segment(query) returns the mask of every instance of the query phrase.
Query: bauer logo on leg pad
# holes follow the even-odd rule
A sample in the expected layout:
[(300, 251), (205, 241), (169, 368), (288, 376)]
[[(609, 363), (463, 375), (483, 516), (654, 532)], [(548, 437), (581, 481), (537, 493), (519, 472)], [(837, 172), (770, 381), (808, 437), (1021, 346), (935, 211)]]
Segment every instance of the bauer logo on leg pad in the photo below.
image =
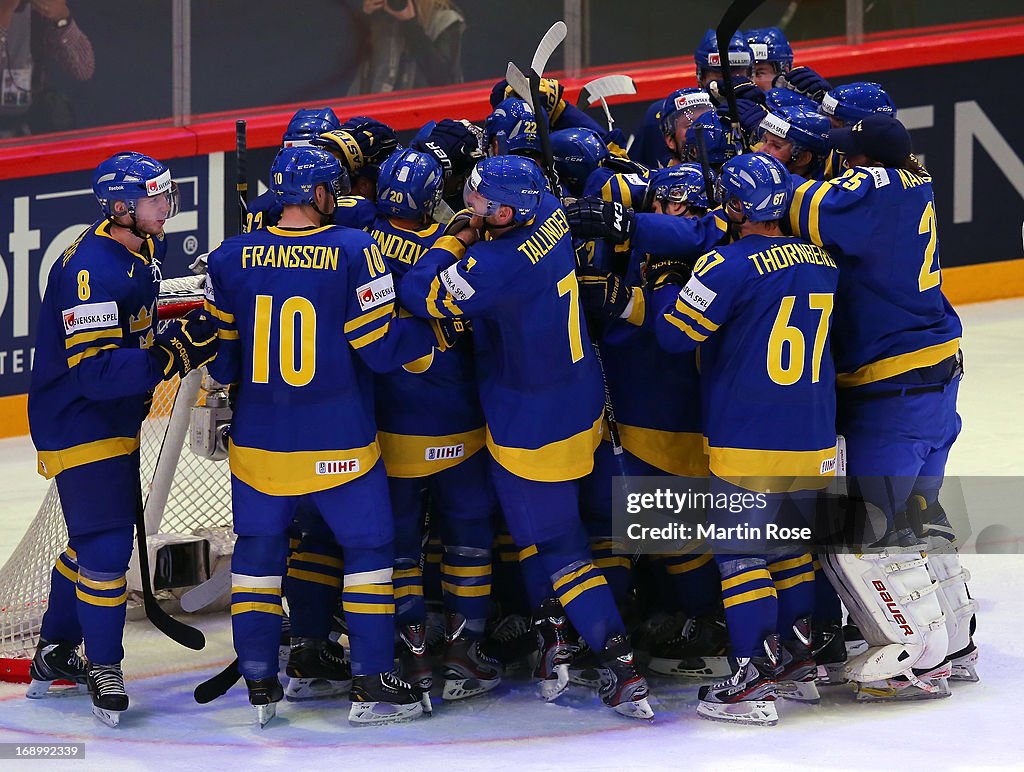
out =
[(359, 459), (346, 459), (342, 460), (320, 461), (316, 462), (316, 475), (329, 475), (352, 474), (360, 471)]
[(908, 636), (913, 636), (915, 633), (914, 629), (909, 624), (895, 600), (882, 581), (878, 580), (873, 580), (872, 585), (879, 595), (885, 607), (902, 632)]

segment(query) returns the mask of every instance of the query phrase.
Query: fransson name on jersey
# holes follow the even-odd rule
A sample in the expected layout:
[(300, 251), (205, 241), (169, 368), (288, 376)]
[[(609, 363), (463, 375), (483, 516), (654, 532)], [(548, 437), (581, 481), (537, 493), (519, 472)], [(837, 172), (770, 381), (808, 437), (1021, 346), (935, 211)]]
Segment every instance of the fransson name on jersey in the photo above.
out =
[(104, 219), (83, 231), (50, 269), (39, 317), (39, 327), (28, 406), (32, 438), (38, 451), (39, 473), (49, 478), (68, 468), (133, 452), (139, 445), (139, 431), (147, 410), (147, 395), (163, 377), (162, 370), (147, 350), (152, 345), (158, 287), (158, 265), (167, 247), (162, 238), (145, 239), (139, 252), (132, 252), (110, 235), (112, 224)]
[[(484, 419), (477, 389), (471, 339), (464, 336), (454, 346), (442, 354), (434, 353), (391, 372), (375, 375), (376, 411), (379, 438), (388, 475), (394, 477), (422, 477), (457, 465), (484, 447), (485, 437)], [(380, 216), (369, 231), (378, 244), (397, 283), (441, 235), (441, 226), (435, 223), (418, 230), (408, 230), (392, 223), (387, 217)]]
[(420, 320), (396, 317), (394, 281), (375, 242), (366, 233), (336, 226), (296, 229), (273, 226), (228, 239), (210, 255), (206, 307), (218, 319), (220, 347), (209, 372), (220, 382), (238, 384), (229, 454), (233, 474), (256, 490), (273, 495), (296, 495), (334, 487), (368, 472), (381, 454), (375, 431), (372, 371), (384, 372), (430, 354), (437, 341), (431, 329)]

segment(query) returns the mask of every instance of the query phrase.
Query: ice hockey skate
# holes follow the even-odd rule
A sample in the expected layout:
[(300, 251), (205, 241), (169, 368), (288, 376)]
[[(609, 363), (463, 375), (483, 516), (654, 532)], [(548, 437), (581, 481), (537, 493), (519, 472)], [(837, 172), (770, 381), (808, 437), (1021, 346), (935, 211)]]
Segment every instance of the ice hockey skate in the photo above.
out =
[[(86, 693), (86, 661), (79, 655), (77, 646), (66, 642), (51, 642), (40, 639), (28, 672), (32, 679), (25, 697), (36, 699), (52, 696), (68, 696)], [(69, 682), (67, 686), (53, 685), (55, 681)]]
[(900, 674), (890, 678), (864, 683), (855, 683), (856, 697), (859, 702), (903, 702), (946, 698), (952, 694), (947, 681), (951, 672), (951, 664), (947, 661), (934, 668), (924, 671), (914, 669), (908, 674)]
[(848, 657), (847, 647), (844, 641), (843, 625), (837, 622), (833, 622), (820, 625), (816, 623), (812, 626), (812, 653), (816, 666), (817, 685), (829, 686), (845, 684), (847, 680), (844, 674), (844, 667)]
[(284, 693), (277, 675), (261, 679), (244, 679), (248, 690), (250, 703), (256, 710), (256, 718), (257, 724), (260, 729), (264, 728), (276, 715), (276, 704), (281, 701)]
[(424, 713), (421, 691), (393, 673), (381, 673), (379, 674), (354, 676), (350, 697), (352, 704), (349, 714), (349, 722), (355, 726), (383, 725), (408, 721), (421, 717)]
[(980, 680), (976, 670), (979, 654), (978, 649), (974, 642), (970, 639), (968, 646), (950, 656), (951, 671), (949, 677), (949, 681), (970, 682), (976, 682)]
[(444, 677), (443, 698), (447, 700), (456, 700), (469, 698), (493, 690), (501, 681), (502, 667), (500, 662), (483, 650), (479, 641), (471, 639), (465, 635), (465, 619), (461, 614), (449, 613), (446, 619), (446, 647), (443, 661)]
[(730, 678), (700, 689), (697, 713), (703, 718), (730, 723), (772, 726), (778, 723), (778, 715), (775, 703), (777, 692), (775, 674), (780, 664), (780, 645), (777, 633), (764, 640), (765, 656), (737, 659), (737, 669)]
[(347, 695), (352, 685), (351, 669), (342, 646), (334, 642), (304, 638), (292, 639), (290, 654), (285, 673), (290, 678), (284, 693), (288, 701), (300, 701)]
[(397, 645), (398, 651), (399, 671), (403, 679), (422, 691), (423, 711), (428, 714), (433, 712), (429, 693), (433, 685), (433, 673), (427, 636), (427, 628), (425, 624), (404, 625), (398, 632), (399, 641)]
[(87, 679), (88, 689), (93, 699), (93, 713), (101, 722), (111, 727), (118, 727), (122, 712), (128, 709), (129, 701), (124, 684), (124, 679), (120, 663), (108, 665), (90, 663), (87, 672)]
[(724, 620), (711, 617), (694, 619), (680, 612), (672, 616), (654, 631), (649, 648), (650, 659), (648, 666), (651, 671), (662, 675), (697, 678), (722, 677), (731, 673), (727, 655), (728, 649), (728, 634)]
[(535, 616), (534, 625), (537, 632), (540, 651), (534, 676), (540, 680), (541, 696), (549, 702), (557, 699), (569, 686), (569, 666), (578, 651), (577, 637), (560, 603), (554, 599), (547, 599), (541, 605)]
[(620, 714), (628, 717), (649, 720), (654, 719), (654, 713), (648, 701), (649, 689), (647, 681), (636, 669), (633, 652), (629, 639), (624, 635), (618, 635), (609, 639), (600, 657), (602, 665), (599, 695), (604, 703)]
[(811, 641), (812, 637), (810, 621), (807, 617), (797, 620), (793, 627), (795, 639), (783, 642), (781, 650), (781, 667), (776, 676), (778, 696), (793, 701), (815, 704), (820, 703), (820, 695), (815, 684), (817, 676), (817, 666), (812, 655)]

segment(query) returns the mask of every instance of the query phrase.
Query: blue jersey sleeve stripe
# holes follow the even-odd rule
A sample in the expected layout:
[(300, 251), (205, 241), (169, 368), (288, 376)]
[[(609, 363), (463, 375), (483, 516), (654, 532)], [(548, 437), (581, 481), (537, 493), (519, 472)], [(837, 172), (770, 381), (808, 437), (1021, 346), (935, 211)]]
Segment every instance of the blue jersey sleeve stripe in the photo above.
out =
[(820, 205), (822, 200), (832, 187), (828, 182), (818, 183), (819, 187), (813, 192), (808, 207), (808, 235), (812, 243), (820, 247), (823, 246), (820, 231)]
[(89, 348), (84, 351), (75, 354), (67, 358), (69, 368), (75, 367), (83, 360), (99, 354), (102, 350), (117, 348), (118, 344), (109, 344), (101, 346)]
[(394, 310), (394, 302), (389, 302), (376, 309), (372, 310), (346, 322), (343, 329), (345, 333), (351, 332), (362, 326), (377, 320), (384, 316), (390, 316)]
[(795, 189), (789, 209), (790, 219), (790, 226), (793, 234), (799, 236), (805, 235), (805, 231), (801, 226), (802, 205), (804, 197), (807, 192), (815, 183), (812, 179), (800, 185)]
[(349, 341), (353, 348), (359, 349), (382, 338), (388, 331), (390, 327), (390, 317), (385, 323), (370, 332), (366, 333), (359, 337), (355, 338), (350, 338)]
[(677, 297), (675, 307), (677, 311), (689, 317), (703, 327), (710, 333), (719, 329), (720, 325), (711, 321), (695, 310), (686, 302), (684, 297), (681, 295)]
[(234, 315), (217, 308), (213, 302), (208, 299), (206, 299), (204, 303), (204, 309), (211, 314), (218, 320), (227, 324), (233, 324), (235, 321)]
[[(436, 276), (431, 281), (426, 299), (426, 309), (429, 315), (436, 318), (447, 318), (449, 315), (442, 310), (439, 304), (439, 297), (441, 290), (440, 278)], [(451, 300), (447, 297), (446, 300)], [(447, 296), (447, 289), (445, 293)]]
[(122, 338), (123, 333), (120, 327), (115, 327), (79, 333), (65, 339), (65, 345), (66, 349), (70, 349), (81, 344), (104, 338)]
[(671, 312), (664, 314), (664, 319), (684, 333), (693, 340), (699, 342), (705, 341), (709, 336), (698, 332), (685, 322), (676, 318)]

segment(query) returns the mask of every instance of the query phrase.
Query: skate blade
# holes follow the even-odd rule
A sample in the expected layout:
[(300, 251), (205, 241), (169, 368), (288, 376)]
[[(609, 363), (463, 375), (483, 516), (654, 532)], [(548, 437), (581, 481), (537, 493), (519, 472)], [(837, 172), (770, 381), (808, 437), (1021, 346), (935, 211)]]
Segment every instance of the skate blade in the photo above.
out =
[(652, 658), (648, 664), (648, 669), (661, 675), (691, 678), (719, 678), (731, 675), (732, 671), (727, 657), (705, 657), (680, 660), (663, 658)]
[(117, 728), (123, 711), (106, 710), (97, 706), (93, 706), (92, 711), (95, 716), (105, 725), (112, 728)]
[(856, 701), (861, 702), (907, 702), (940, 699), (952, 696), (946, 679), (940, 679), (931, 692), (912, 685), (899, 687), (872, 686), (855, 683), (856, 693)]
[(350, 711), (348, 719), (350, 724), (354, 726), (368, 726), (394, 724), (413, 720), (424, 715), (422, 700), (411, 704), (401, 705), (379, 702), (353, 702)]
[(256, 713), (256, 723), (261, 730), (276, 716), (276, 703), (270, 703), (266, 705), (260, 705), (254, 706)]
[(555, 666), (554, 670), (555, 678), (551, 679), (545, 679), (540, 682), (540, 690), (542, 698), (548, 702), (554, 701), (564, 693), (569, 685), (568, 664)]
[(979, 658), (978, 650), (975, 650), (967, 655), (956, 659), (951, 662), (951, 671), (948, 677), (950, 680), (962, 682), (977, 682), (980, 680), (975, 667)]
[(606, 679), (601, 668), (595, 668), (569, 669), (569, 680), (571, 684), (577, 685), (592, 689), (598, 689)]
[(773, 701), (761, 700), (743, 702), (731, 704), (723, 704), (698, 702), (697, 712), (700, 717), (711, 720), (728, 723), (764, 726), (775, 726), (778, 722), (778, 713)]
[(427, 691), (423, 691), (421, 696), (420, 703), (422, 707), (423, 713), (426, 716), (432, 716), (432, 704), (430, 695)]
[(814, 682), (801, 682), (783, 681), (778, 684), (777, 690), (778, 696), (792, 701), (812, 704), (816, 704), (820, 703), (820, 694)]
[(650, 706), (647, 698), (643, 698), (635, 701), (621, 703), (613, 707), (614, 711), (624, 716), (631, 718), (648, 721), (653, 721), (654, 717), (654, 711)]
[(351, 689), (352, 680), (342, 681), (312, 678), (291, 678), (285, 690), (285, 698), (289, 701), (297, 702), (341, 696), (346, 697)]
[(88, 693), (86, 685), (57, 681), (45, 681), (33, 680), (26, 691), (25, 696), (30, 699), (40, 699), (83, 695)]
[(845, 662), (835, 663), (821, 664), (817, 666), (816, 684), (819, 686), (837, 686), (849, 683), (845, 675)]
[(456, 700), (465, 699), (491, 691), (501, 683), (501, 677), (487, 680), (477, 678), (445, 679), (442, 695), (444, 700)]

